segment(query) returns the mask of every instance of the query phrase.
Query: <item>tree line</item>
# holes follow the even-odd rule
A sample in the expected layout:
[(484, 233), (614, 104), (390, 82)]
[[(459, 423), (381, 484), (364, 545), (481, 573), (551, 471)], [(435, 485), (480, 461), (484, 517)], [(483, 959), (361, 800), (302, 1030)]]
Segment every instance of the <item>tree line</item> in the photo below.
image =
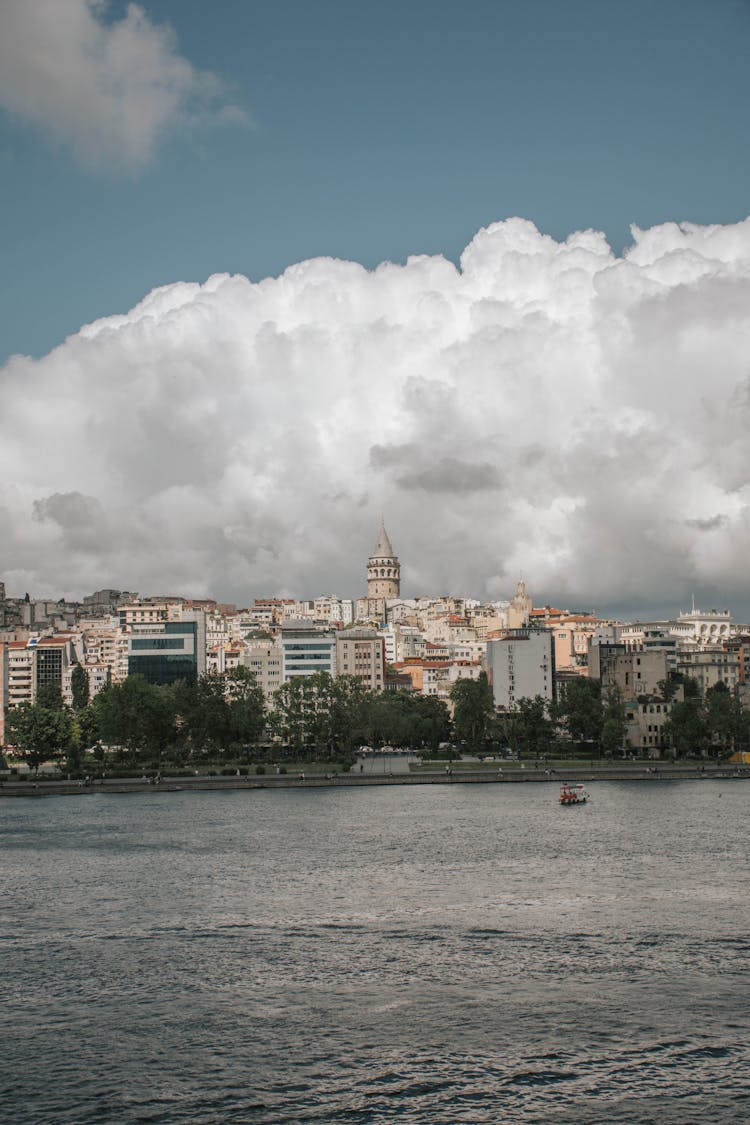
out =
[[(252, 672), (242, 665), (224, 674), (208, 673), (194, 682), (155, 686), (136, 674), (90, 698), (87, 671), (78, 664), (72, 674), (72, 708), (64, 705), (59, 687), (40, 687), (35, 705), (25, 704), (8, 712), (8, 738), (34, 769), (48, 758), (64, 762), (69, 770), (78, 769), (84, 752), (92, 750), (103, 761), (107, 751), (124, 764), (164, 758), (176, 763), (228, 754), (233, 760), (274, 759), (351, 760), (358, 747), (390, 745), (433, 755), (512, 753), (519, 756), (544, 757), (573, 751), (593, 756), (614, 756), (625, 749), (625, 709), (616, 689), (603, 690), (598, 681), (582, 678), (569, 682), (556, 702), (539, 697), (521, 699), (515, 712), (497, 713), (487, 676), (457, 681), (451, 690), (452, 716), (444, 700), (405, 691), (373, 693), (354, 676), (317, 673), (282, 684), (268, 704)], [(731, 752), (735, 747), (750, 745), (750, 714), (721, 683), (701, 697), (694, 681), (684, 681), (684, 700), (673, 702), (663, 735), (679, 755)], [(677, 685), (673, 680), (663, 685), (665, 699), (676, 692)]]
[(433, 753), (451, 736), (450, 714), (444, 701), (404, 692), (372, 693), (357, 678), (345, 675), (334, 677), (325, 672), (294, 679), (278, 688), (269, 706), (251, 670), (241, 666), (224, 674), (208, 673), (193, 683), (179, 682), (173, 685), (153, 685), (137, 674), (102, 690), (90, 700), (86, 670), (76, 665), (72, 680), (72, 707), (65, 707), (59, 687), (40, 687), (35, 704), (24, 704), (8, 712), (8, 741), (23, 754), (32, 769), (49, 759), (60, 760), (71, 770), (78, 769), (85, 751), (93, 751), (102, 761), (109, 751), (118, 762), (132, 765), (164, 757), (173, 762), (207, 759), (223, 753), (235, 760), (254, 760), (272, 752), (274, 759), (349, 760), (359, 746), (388, 744)]

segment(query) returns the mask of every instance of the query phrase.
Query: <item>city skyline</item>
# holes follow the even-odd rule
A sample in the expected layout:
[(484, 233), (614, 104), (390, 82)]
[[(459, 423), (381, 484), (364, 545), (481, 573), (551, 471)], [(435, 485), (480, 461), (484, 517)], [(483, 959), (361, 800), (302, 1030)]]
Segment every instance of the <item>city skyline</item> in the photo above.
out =
[(508, 595), (520, 574), (552, 604), (592, 606), (616, 616), (657, 615), (695, 600), (750, 617), (744, 560), (750, 548), (747, 339), (750, 322), (750, 228), (746, 201), (747, 9), (732, 3), (611, 6), (551, 3), (385, 6), (373, 13), (331, 0), (312, 15), (304, 4), (206, 7), (160, 0), (141, 6), (31, 0), (0, 12), (0, 123), (6, 172), (4, 353), (21, 350), (0, 369), (0, 568), (9, 588), (83, 593), (106, 585), (180, 589), (242, 603), (248, 595), (334, 589), (355, 597), (378, 512), (385, 510), (399, 550), (404, 591), (461, 591), (486, 601)]

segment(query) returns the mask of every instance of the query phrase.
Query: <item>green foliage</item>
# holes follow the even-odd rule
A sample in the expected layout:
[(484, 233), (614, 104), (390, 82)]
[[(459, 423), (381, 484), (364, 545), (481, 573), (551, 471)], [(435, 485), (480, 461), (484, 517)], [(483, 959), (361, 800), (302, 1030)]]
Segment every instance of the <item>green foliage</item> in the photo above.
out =
[(30, 767), (36, 770), (42, 762), (50, 758), (57, 759), (71, 748), (73, 731), (71, 715), (67, 709), (50, 707), (38, 703), (34, 705), (24, 704), (8, 712), (7, 723), (9, 740), (24, 756)]
[(81, 665), (77, 663), (72, 671), (71, 678), (72, 705), (75, 712), (79, 712), (88, 705), (89, 701), (90, 688), (88, 671)]
[(614, 687), (610, 687), (605, 694), (602, 710), (602, 722), (600, 740), (601, 751), (607, 756), (614, 756), (622, 751), (625, 741), (627, 727), (625, 709), (620, 697), (619, 691)]
[(681, 702), (674, 703), (665, 728), (678, 754), (689, 756), (703, 755), (710, 753), (730, 755), (737, 748), (746, 748), (750, 742), (750, 714), (734, 696), (723, 682), (718, 682), (706, 692), (705, 699), (691, 693)]
[(231, 742), (250, 743), (255, 742), (265, 728), (266, 716), (265, 698), (253, 672), (245, 666), (238, 666), (225, 674), (225, 696), (229, 709), (229, 734)]
[(667, 679), (658, 681), (657, 686), (662, 699), (668, 702), (672, 700), (677, 693), (683, 680), (681, 676), (679, 677), (675, 674), (670, 674)]
[(542, 696), (538, 695), (533, 698), (522, 698), (516, 711), (500, 717), (500, 723), (504, 738), (514, 751), (520, 754), (539, 756), (548, 754), (554, 748), (554, 722), (550, 714), (550, 705)]
[(253, 673), (246, 667), (240, 666), (224, 674), (212, 672), (203, 676), (195, 683), (182, 683), (175, 686), (175, 703), (179, 717), (180, 733), (189, 740), (193, 749), (201, 753), (207, 753), (236, 744), (246, 745), (255, 741), (264, 729), (266, 715), (264, 698)]
[(36, 705), (51, 710), (62, 710), (65, 706), (60, 685), (49, 683), (39, 687), (36, 694)]
[(374, 697), (370, 708), (369, 743), (374, 746), (391, 745), (414, 749), (425, 749), (435, 754), (441, 743), (449, 740), (451, 731), (450, 718), (447, 706), (442, 700), (409, 692), (387, 692)]
[(98, 743), (100, 738), (98, 712), (94, 704), (90, 704), (81, 710), (74, 714), (74, 737), (77, 744), (82, 750), (94, 746)]
[(162, 751), (175, 739), (176, 729), (175, 693), (170, 687), (150, 684), (138, 674), (126, 678), (123, 683), (111, 686), (98, 694), (92, 704), (99, 736), (103, 742), (124, 747), (134, 755), (140, 753)]
[(682, 676), (683, 692), (685, 700), (692, 698), (700, 698), (700, 686), (698, 682), (695, 678), (687, 676)]
[(303, 677), (295, 677), (282, 685), (274, 694), (270, 720), (276, 734), (289, 746), (293, 753), (299, 754), (307, 741), (307, 718), (309, 707), (307, 700), (308, 695)]
[(353, 750), (364, 743), (436, 750), (450, 735), (450, 719), (445, 703), (436, 699), (405, 692), (375, 694), (367, 690), (355, 676), (333, 677), (323, 672), (306, 677), (297, 677), (285, 684), (275, 693), (271, 722), (275, 731), (288, 746), (293, 757), (305, 754), (320, 758), (337, 758), (347, 769), (353, 761)]
[(586, 744), (598, 750), (600, 746), (604, 719), (600, 685), (599, 681), (585, 677), (580, 677), (567, 683), (554, 709), (554, 717), (564, 723), (570, 740), (577, 745)]
[(193, 748), (199, 751), (210, 751), (227, 745), (230, 740), (230, 708), (226, 695), (224, 677), (217, 673), (208, 673), (193, 683), (180, 683), (175, 686), (175, 706), (179, 717), (181, 734), (188, 738)]
[(482, 672), (477, 680), (463, 679), (457, 680), (451, 691), (451, 697), (454, 707), (453, 723), (455, 739), (472, 751), (479, 751), (483, 746), (487, 737), (494, 712), (494, 700), (486, 673)]
[(296, 677), (281, 686), (275, 693), (271, 721), (276, 732), (296, 755), (304, 749), (318, 757), (340, 753), (348, 754), (365, 737), (372, 697), (357, 678), (344, 675), (334, 678), (327, 672), (317, 672), (310, 676)]
[(671, 741), (673, 747), (680, 756), (700, 755), (706, 752), (710, 743), (710, 733), (703, 703), (699, 697), (690, 697), (672, 704), (669, 716), (664, 726), (664, 733)]

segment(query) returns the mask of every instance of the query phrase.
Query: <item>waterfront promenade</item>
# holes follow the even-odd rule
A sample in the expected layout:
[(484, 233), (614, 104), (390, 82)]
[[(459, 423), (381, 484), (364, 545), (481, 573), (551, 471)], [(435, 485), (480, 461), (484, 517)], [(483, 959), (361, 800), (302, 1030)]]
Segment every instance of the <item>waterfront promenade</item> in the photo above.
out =
[(163, 777), (159, 782), (142, 778), (95, 778), (88, 783), (58, 778), (20, 779), (12, 778), (0, 782), (0, 797), (37, 797), (102, 793), (120, 794), (146, 792), (277, 789), (282, 788), (317, 788), (398, 785), (449, 785), (531, 783), (559, 784), (564, 781), (586, 782), (607, 781), (648, 781), (658, 783), (676, 780), (750, 779), (750, 766), (731, 763), (713, 764), (654, 764), (650, 766), (572, 764), (570, 770), (535, 768), (533, 763), (521, 769), (515, 763), (495, 769), (455, 769), (449, 774), (445, 769), (372, 773), (353, 772), (334, 774), (312, 772), (239, 776), (213, 776)]

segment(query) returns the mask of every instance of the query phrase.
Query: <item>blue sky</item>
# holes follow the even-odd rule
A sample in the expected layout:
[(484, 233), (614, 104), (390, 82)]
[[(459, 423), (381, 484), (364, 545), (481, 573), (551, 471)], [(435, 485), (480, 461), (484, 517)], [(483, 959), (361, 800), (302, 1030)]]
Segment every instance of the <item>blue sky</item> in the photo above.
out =
[[(748, 142), (750, 6), (742, 0), (631, 0), (619, 3), (596, 0), (474, 0), (468, 3), (417, 0), (359, 3), (348, 0), (215, 0), (146, 0), (143, 6), (151, 23), (174, 30), (173, 53), (217, 80), (210, 111), (166, 120), (147, 158), (128, 163), (79, 152), (68, 140), (17, 105), (0, 114), (4, 299), (0, 313), (0, 354), (43, 354), (86, 321), (130, 308), (155, 286), (228, 271), (259, 279), (318, 254), (355, 260), (369, 267), (417, 253), (441, 253), (455, 259), (480, 227), (518, 214), (559, 239), (576, 229), (603, 229), (617, 252), (629, 242), (629, 223), (646, 227), (668, 220), (729, 224), (750, 212), (750, 146)], [(101, 20), (112, 25), (124, 17), (126, 4), (111, 2)]]

